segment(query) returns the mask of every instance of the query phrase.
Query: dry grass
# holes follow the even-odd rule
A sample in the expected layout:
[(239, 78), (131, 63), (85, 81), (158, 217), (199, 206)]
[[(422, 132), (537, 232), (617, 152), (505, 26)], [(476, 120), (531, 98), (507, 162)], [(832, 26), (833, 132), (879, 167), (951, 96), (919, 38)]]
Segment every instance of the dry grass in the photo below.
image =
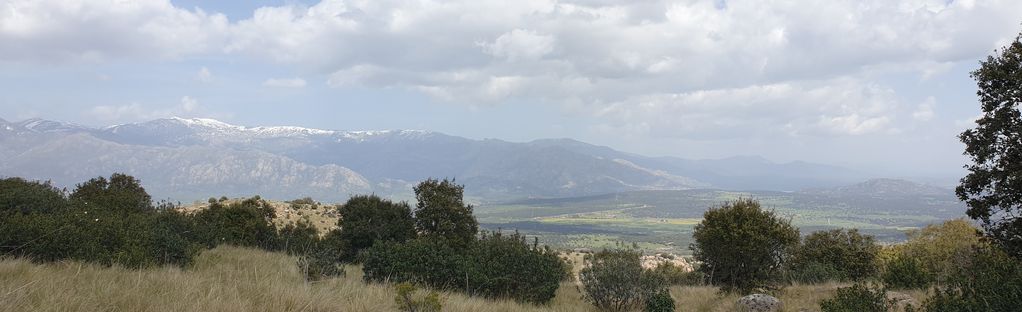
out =
[[(382, 284), (363, 284), (359, 268), (349, 268), (350, 276), (313, 283), (305, 282), (296, 266), (295, 258), (281, 254), (234, 247), (220, 247), (203, 253), (191, 269), (165, 268), (134, 270), (115, 267), (109, 268), (72, 262), (37, 264), (22, 260), (0, 260), (0, 311), (396, 311), (393, 288)], [(562, 287), (557, 299), (544, 307), (507, 301), (494, 301), (446, 293), (445, 311), (585, 311), (588, 307), (579, 303), (573, 286)]]
[[(137, 270), (114, 267), (110, 268), (73, 262), (37, 264), (17, 259), (0, 260), (0, 311), (395, 311), (394, 290), (386, 284), (366, 284), (361, 281), (361, 270), (356, 267), (347, 268), (348, 276), (314, 283), (305, 282), (296, 266), (295, 258), (281, 254), (235, 247), (220, 247), (201, 254), (193, 267), (182, 269), (171, 267)], [(468, 297), (457, 293), (445, 293), (444, 311), (591, 311), (594, 307), (582, 301), (574, 283), (564, 283), (551, 303), (539, 306), (504, 300), (499, 301)], [(721, 296), (711, 287), (674, 287), (671, 292), (681, 311), (731, 311), (738, 296)], [(781, 296), (787, 311), (818, 310), (817, 300), (830, 296), (838, 285), (789, 287)], [(909, 293), (919, 299), (925, 294)]]

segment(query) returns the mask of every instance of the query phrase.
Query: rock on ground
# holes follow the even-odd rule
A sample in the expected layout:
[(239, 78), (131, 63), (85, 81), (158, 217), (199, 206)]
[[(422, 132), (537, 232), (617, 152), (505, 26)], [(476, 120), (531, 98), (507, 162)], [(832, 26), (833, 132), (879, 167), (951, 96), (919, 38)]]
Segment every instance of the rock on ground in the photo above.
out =
[(740, 298), (737, 302), (737, 310), (744, 312), (774, 312), (781, 311), (783, 304), (778, 298), (764, 294), (753, 294)]

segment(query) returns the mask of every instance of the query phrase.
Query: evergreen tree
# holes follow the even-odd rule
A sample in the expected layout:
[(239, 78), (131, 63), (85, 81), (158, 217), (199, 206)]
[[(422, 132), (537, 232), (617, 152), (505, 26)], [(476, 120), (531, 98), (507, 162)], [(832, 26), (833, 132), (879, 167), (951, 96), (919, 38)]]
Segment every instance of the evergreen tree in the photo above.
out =
[(415, 212), (415, 222), (416, 228), (420, 234), (426, 237), (446, 239), (455, 244), (464, 245), (474, 240), (478, 230), (478, 223), (472, 213), (473, 207), (464, 203), (463, 198), (464, 186), (458, 185), (452, 180), (443, 180), (429, 179), (422, 182), (414, 188), (417, 201)]

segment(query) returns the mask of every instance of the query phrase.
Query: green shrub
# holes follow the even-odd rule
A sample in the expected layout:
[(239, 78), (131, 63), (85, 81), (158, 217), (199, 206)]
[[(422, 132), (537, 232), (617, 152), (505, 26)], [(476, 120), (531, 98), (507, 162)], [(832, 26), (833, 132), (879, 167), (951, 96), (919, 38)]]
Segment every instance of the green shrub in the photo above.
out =
[(460, 247), (461, 242), (451, 243), (442, 239), (420, 238), (402, 243), (382, 242), (365, 250), (363, 262), (364, 277), (368, 281), (380, 281), (411, 282), (436, 288), (458, 290), (471, 295), (492, 298), (510, 298), (521, 301), (544, 303), (553, 298), (563, 275), (562, 263), (552, 251), (527, 244), (520, 234), (506, 235), (494, 233), (473, 242), (468, 247)]
[(420, 238), (401, 243), (391, 242), (380, 242), (365, 250), (362, 261), (365, 281), (377, 281), (410, 282), (443, 289), (453, 288), (464, 286), (466, 273), (463, 263), (465, 257), (464, 252), (454, 248), (444, 240)]
[(890, 310), (894, 307), (894, 301), (886, 298), (886, 290), (882, 288), (868, 286), (861, 283), (857, 283), (852, 286), (838, 288), (835, 297), (829, 299), (825, 299), (820, 302), (821, 312), (886, 312)]
[(926, 311), (938, 312), (963, 311), (1017, 311), (1022, 305), (1022, 262), (1011, 257), (1003, 251), (994, 246), (983, 246), (977, 248), (968, 255), (967, 261), (949, 277), (942, 286), (936, 288), (933, 295), (924, 303)]
[(314, 252), (318, 247), (320, 241), (318, 229), (307, 220), (302, 219), (296, 222), (288, 224), (278, 230), (278, 238), (277, 249), (282, 250), (291, 255), (300, 255)]
[(906, 256), (901, 256), (894, 259), (888, 263), (882, 275), (882, 280), (887, 287), (895, 289), (922, 289), (928, 287), (933, 281), (933, 277), (931, 273), (927, 271), (922, 262), (917, 259)]
[(410, 207), (405, 202), (397, 203), (386, 200), (374, 195), (361, 195), (350, 198), (344, 205), (340, 207), (339, 212), (342, 217), (338, 221), (340, 239), (346, 242), (343, 246), (342, 261), (356, 261), (359, 253), (363, 250), (372, 246), (376, 243), (386, 241), (403, 242), (416, 237), (414, 218), (413, 220)]
[(29, 181), (16, 177), (14, 178), (0, 179), (0, 215), (8, 212), (15, 213), (47, 213), (64, 210), (68, 207), (68, 201), (63, 191), (54, 187), (48, 182)]
[(405, 282), (395, 286), (396, 292), (395, 303), (397, 304), (400, 311), (419, 312), (438, 312), (442, 310), (443, 301), (437, 292), (431, 290), (428, 294), (421, 296), (415, 296), (417, 290), (413, 284)]
[(465, 263), (467, 276), (466, 293), (491, 298), (513, 298), (520, 301), (539, 303), (545, 303), (554, 297), (563, 275), (563, 264), (553, 250), (539, 247), (538, 243), (528, 244), (525, 237), (516, 232), (509, 236), (496, 231), (489, 234), (483, 233), (482, 237), (470, 246)]
[(656, 295), (667, 292), (667, 281), (663, 276), (642, 268), (640, 260), (641, 253), (628, 250), (604, 250), (593, 255), (587, 267), (580, 272), (579, 278), (584, 290), (584, 298), (600, 309), (610, 311), (624, 311), (644, 306), (648, 299)]
[(465, 204), (463, 198), (464, 186), (456, 184), (454, 180), (445, 180), (428, 179), (414, 187), (417, 203), (415, 210), (415, 228), (420, 235), (438, 238), (460, 246), (465, 246), (475, 239), (478, 232), (478, 223), (472, 213), (474, 207)]
[(649, 312), (675, 312), (675, 303), (669, 292), (662, 292), (656, 293), (646, 298), (644, 310), (642, 311)]
[(275, 212), (272, 206), (256, 196), (242, 201), (229, 204), (219, 203), (211, 204), (208, 208), (195, 213), (193, 217), (196, 225), (196, 232), (195, 239), (210, 248), (214, 247), (220, 244), (227, 244), (239, 246), (257, 247), (269, 250), (274, 250), (278, 248), (279, 241), (277, 235), (277, 230), (271, 221), (275, 216)]
[(664, 277), (669, 285), (682, 286), (699, 286), (704, 285), (704, 277), (703, 273), (696, 270), (690, 271), (685, 270), (683, 267), (677, 266), (669, 262), (659, 264), (652, 271)]
[(943, 282), (961, 266), (960, 259), (961, 255), (967, 254), (980, 244), (981, 235), (978, 229), (968, 221), (960, 219), (946, 221), (938, 225), (929, 225), (921, 229), (909, 231), (907, 234), (908, 238), (905, 243), (892, 246), (889, 251), (889, 261), (899, 257), (909, 257), (919, 260), (926, 272), (930, 273), (935, 282)]
[(98, 177), (77, 185), (76, 189), (70, 194), (69, 199), (76, 208), (95, 211), (100, 209), (122, 213), (134, 213), (154, 210), (151, 197), (134, 177), (125, 174), (113, 173), (109, 179)]
[(709, 282), (727, 292), (749, 293), (758, 288), (773, 288), (783, 280), (782, 268), (787, 252), (799, 242), (798, 229), (792, 226), (789, 221), (777, 216), (771, 211), (766, 211), (761, 208), (759, 202), (749, 199), (739, 199), (732, 202), (728, 202), (719, 207), (710, 209), (704, 213), (703, 221), (695, 227), (693, 236), (694, 242), (691, 246), (695, 259), (702, 262), (699, 270), (705, 274)]
[(859, 234), (858, 230), (854, 229), (849, 230), (835, 229), (836, 230), (814, 232), (804, 238), (802, 243), (794, 250), (792, 257), (788, 263), (790, 277), (796, 282), (807, 283), (816, 283), (834, 280), (840, 281), (849, 280), (861, 280), (875, 276), (878, 271), (878, 257), (880, 249), (872, 236)]
[(839, 281), (848, 279), (848, 275), (844, 272), (836, 268), (830, 264), (813, 261), (807, 261), (798, 264), (795, 268), (790, 268), (787, 272), (789, 281), (793, 283), (810, 284), (816, 284), (831, 281)]
[(191, 224), (187, 216), (174, 212), (172, 207), (165, 205), (159, 210), (147, 201), (149, 197), (133, 177), (115, 174), (109, 181), (104, 178), (96, 178), (80, 185), (71, 196), (75, 199), (66, 208), (52, 208), (33, 206), (29, 201), (42, 199), (46, 203), (65, 206), (62, 193), (54, 189), (46, 190), (44, 184), (24, 184), (22, 180), (5, 180), (12, 188), (1, 192), (3, 196), (0, 217), (0, 251), (7, 255), (15, 255), (29, 258), (35, 261), (55, 261), (69, 259), (109, 265), (115, 264), (136, 268), (168, 264), (183, 266), (189, 265), (200, 247), (189, 240), (183, 233), (190, 233)]

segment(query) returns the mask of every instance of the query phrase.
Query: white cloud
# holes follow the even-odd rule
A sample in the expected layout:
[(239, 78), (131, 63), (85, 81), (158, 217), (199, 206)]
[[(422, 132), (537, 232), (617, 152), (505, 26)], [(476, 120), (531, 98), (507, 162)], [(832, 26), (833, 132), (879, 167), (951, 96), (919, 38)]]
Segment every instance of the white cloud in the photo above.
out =
[(781, 83), (748, 87), (638, 96), (614, 103), (597, 112), (596, 116), (607, 121), (604, 127), (619, 128), (624, 131), (638, 129), (645, 131), (644, 135), (659, 137), (673, 137), (699, 139), (722, 139), (760, 137), (797, 136), (858, 135), (898, 130), (891, 127), (895, 117), (901, 109), (892, 89), (852, 79), (838, 79), (821, 82)]
[(174, 7), (168, 0), (149, 0), (129, 1), (107, 0), (55, 0), (51, 1), (9, 0), (0, 4), (0, 50), (0, 61), (62, 62), (67, 61), (102, 61), (127, 57), (150, 58), (175, 58), (191, 54), (219, 50), (229, 25), (227, 18), (221, 14), (209, 14), (201, 10), (190, 11)]
[(306, 81), (301, 78), (284, 78), (278, 79), (275, 78), (266, 80), (261, 84), (265, 87), (288, 88), (302, 88), (306, 86)]
[(188, 117), (196, 115), (201, 109), (198, 100), (190, 96), (183, 96), (177, 105), (173, 105), (168, 107), (156, 108), (145, 106), (137, 102), (121, 105), (101, 105), (92, 107), (87, 113), (101, 122), (127, 122), (142, 121), (175, 116)]
[(198, 81), (203, 83), (207, 83), (212, 82), (213, 78), (213, 75), (210, 70), (206, 67), (201, 67), (199, 71), (196, 73), (195, 78)]
[(196, 110), (199, 106), (198, 101), (195, 99), (189, 96), (184, 96), (181, 100), (181, 110), (185, 113), (190, 113)]
[(913, 119), (920, 121), (928, 121), (932, 119), (935, 115), (934, 108), (936, 101), (933, 96), (928, 96), (923, 102), (919, 104), (915, 111), (912, 114)]
[[(167, 0), (59, 0), (49, 1), (11, 0), (0, 6), (0, 62), (89, 60), (96, 61), (136, 58), (175, 59), (224, 53), (282, 64), (310, 77), (328, 76), (327, 84), (334, 87), (402, 88), (447, 101), (476, 105), (516, 101), (546, 101), (586, 115), (596, 111), (612, 127), (624, 127), (668, 135), (729, 136), (765, 127), (789, 135), (856, 135), (897, 130), (892, 128), (905, 115), (922, 121), (931, 118), (933, 107), (902, 108), (895, 100), (894, 91), (861, 73), (865, 71), (917, 72), (924, 80), (949, 70), (954, 62), (981, 57), (1016, 36), (1022, 15), (1022, 1), (850, 0), (821, 2), (776, 0), (730, 0), (722, 8), (717, 1), (592, 1), (570, 0), (482, 1), (361, 1), (325, 0), (310, 6), (293, 3), (256, 9), (250, 18), (229, 22), (224, 15), (175, 7)], [(266, 79), (266, 87), (303, 87), (305, 79)]]
[(102, 105), (93, 107), (90, 111), (90, 114), (100, 120), (105, 121), (118, 121), (126, 119), (136, 119), (143, 118), (149, 114), (138, 102), (125, 105)]
[(553, 37), (548, 35), (540, 35), (533, 31), (519, 29), (515, 29), (510, 32), (502, 34), (492, 43), (482, 43), (480, 44), (485, 52), (494, 56), (504, 58), (512, 62), (520, 60), (536, 60), (553, 51), (555, 41)]

